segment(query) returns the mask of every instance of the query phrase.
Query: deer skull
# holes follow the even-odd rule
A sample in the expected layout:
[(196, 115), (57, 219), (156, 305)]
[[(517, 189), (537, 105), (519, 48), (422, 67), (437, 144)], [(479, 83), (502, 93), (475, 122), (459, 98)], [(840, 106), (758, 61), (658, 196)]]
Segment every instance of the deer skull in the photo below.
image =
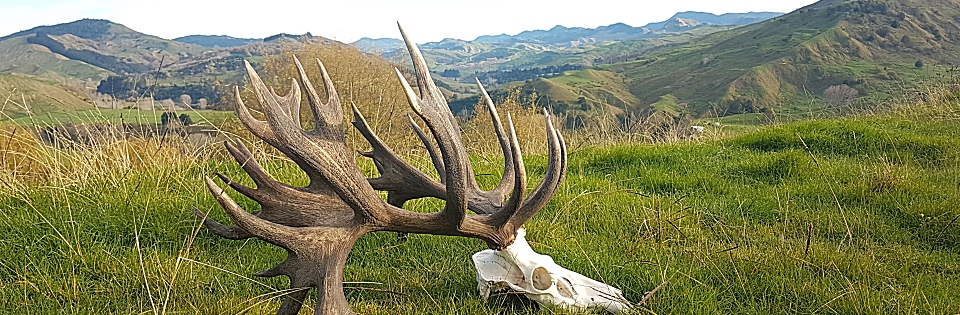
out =
[(626, 312), (630, 307), (630, 302), (623, 297), (620, 290), (562, 267), (555, 263), (551, 257), (534, 252), (525, 239), (525, 230), (521, 228), (518, 232), (514, 243), (501, 251), (485, 250), (474, 254), (472, 258), (477, 269), (478, 290), (485, 299), (492, 292), (510, 290), (523, 293), (527, 298), (543, 305), (559, 306), (563, 308), (583, 310), (600, 307), (614, 313)]

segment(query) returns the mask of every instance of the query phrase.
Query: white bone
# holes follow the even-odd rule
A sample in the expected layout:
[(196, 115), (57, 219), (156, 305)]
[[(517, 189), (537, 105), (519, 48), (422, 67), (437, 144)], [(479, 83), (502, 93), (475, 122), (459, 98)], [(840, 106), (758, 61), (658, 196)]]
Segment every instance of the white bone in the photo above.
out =
[(478, 289), (485, 299), (492, 293), (507, 289), (522, 293), (528, 298), (542, 305), (556, 306), (571, 310), (586, 310), (594, 308), (603, 308), (613, 313), (627, 312), (630, 308), (630, 302), (623, 297), (621, 290), (564, 268), (555, 263), (551, 257), (534, 252), (525, 239), (525, 230), (521, 228), (518, 232), (514, 243), (501, 251), (485, 250), (477, 253), (472, 256), (477, 271)]

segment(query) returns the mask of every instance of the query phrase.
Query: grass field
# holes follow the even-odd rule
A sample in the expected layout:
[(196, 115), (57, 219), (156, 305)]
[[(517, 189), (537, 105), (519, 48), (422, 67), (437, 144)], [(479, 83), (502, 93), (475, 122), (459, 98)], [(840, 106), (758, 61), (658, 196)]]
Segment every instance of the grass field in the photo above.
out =
[[(763, 128), (734, 137), (714, 137), (671, 144), (579, 148), (570, 152), (569, 173), (556, 198), (527, 225), (533, 248), (568, 268), (616, 286), (634, 303), (659, 284), (666, 283), (637, 314), (960, 314), (960, 147), (960, 126), (956, 108), (937, 118), (899, 114), (799, 122)], [(192, 205), (230, 222), (203, 186), (202, 178), (218, 171), (251, 184), (236, 165), (215, 153), (193, 155), (163, 143), (149, 140), (131, 144), (110, 169), (84, 173), (83, 167), (49, 178), (20, 173), (9, 161), (61, 161), (26, 157), (8, 143), (0, 150), (6, 167), (0, 192), (0, 313), (157, 314), (271, 314), (279, 306), (278, 291), (286, 287), (285, 279), (252, 279), (251, 275), (284, 259), (283, 250), (260, 241), (227, 241), (201, 229), (189, 209)], [(539, 310), (517, 296), (501, 296), (485, 301), (478, 297), (470, 255), (486, 247), (478, 240), (413, 234), (407, 242), (398, 242), (393, 233), (376, 233), (360, 238), (348, 262), (345, 277), (348, 299), (359, 314), (565, 314), (562, 310)], [(265, 164), (271, 174), (287, 182), (304, 185), (306, 178), (292, 163), (276, 160)], [(497, 174), (501, 162), (484, 154), (474, 155), (477, 174)], [(539, 176), (545, 168), (545, 157), (533, 155), (527, 159), (528, 175)], [(435, 200), (414, 203), (419, 210), (440, 208)], [(230, 192), (246, 209), (256, 209), (256, 203)], [(73, 153), (45, 149), (37, 152), (54, 157)], [(495, 185), (497, 176), (480, 176), (483, 185)], [(360, 162), (369, 173), (369, 162)]]

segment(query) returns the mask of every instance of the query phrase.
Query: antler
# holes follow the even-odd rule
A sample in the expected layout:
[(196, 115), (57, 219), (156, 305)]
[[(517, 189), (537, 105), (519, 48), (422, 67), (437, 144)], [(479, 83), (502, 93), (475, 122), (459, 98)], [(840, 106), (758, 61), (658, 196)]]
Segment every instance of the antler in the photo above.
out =
[[(215, 234), (232, 239), (256, 237), (287, 250), (288, 258), (270, 270), (259, 272), (258, 276), (288, 275), (294, 292), (285, 298), (278, 314), (296, 314), (309, 288), (318, 288), (317, 314), (353, 314), (342, 292), (342, 272), (350, 250), (361, 235), (376, 231), (462, 236), (481, 239), (492, 249), (502, 249), (512, 243), (521, 227), (552, 197), (563, 178), (566, 167), (566, 149), (562, 137), (544, 112), (550, 158), (547, 172), (543, 180), (525, 200), (526, 177), (519, 145), (511, 117), (507, 116), (509, 132), (504, 131), (489, 96), (484, 92), (506, 161), (503, 181), (494, 190), (482, 191), (477, 184), (456, 121), (439, 90), (433, 82), (420, 52), (401, 30), (411, 54), (421, 97), (417, 95), (398, 70), (398, 75), (412, 109), (425, 122), (436, 143), (436, 147), (411, 118), (412, 125), (427, 148), (442, 180), (438, 182), (398, 157), (375, 134), (355, 106), (353, 124), (372, 145), (373, 150), (363, 154), (373, 158), (382, 177), (367, 179), (361, 173), (345, 143), (340, 100), (323, 65), (318, 61), (327, 97), (325, 104), (321, 101), (299, 62), (295, 59), (300, 79), (303, 83), (316, 127), (308, 131), (302, 129), (299, 117), (301, 89), (294, 78), (289, 94), (282, 98), (267, 88), (249, 63), (245, 64), (254, 90), (263, 108), (265, 122), (254, 118), (239, 97), (236, 111), (242, 123), (254, 134), (293, 160), (309, 176), (310, 184), (305, 187), (294, 187), (271, 179), (241, 142), (224, 143), (229, 152), (252, 178), (257, 188), (246, 187), (220, 174), (216, 174), (231, 187), (259, 203), (261, 212), (247, 213), (208, 177), (205, 183), (236, 225), (232, 227), (218, 223), (195, 209), (196, 213)], [(419, 213), (400, 208), (406, 200), (435, 196), (447, 202), (439, 212)], [(375, 190), (388, 190), (388, 203), (382, 200)], [(467, 215), (468, 208), (478, 214)]]
[[(370, 179), (370, 183), (378, 190), (388, 191), (388, 200), (392, 205), (401, 206), (408, 200), (426, 197), (444, 198), (445, 192), (441, 183), (445, 181), (446, 175), (443, 162), (436, 147), (413, 119), (409, 118), (411, 127), (425, 146), (441, 179), (440, 184), (399, 157), (384, 143), (374, 133), (358, 110), (354, 106), (354, 125), (373, 147), (370, 152), (362, 152), (363, 155), (374, 160), (381, 177)], [(472, 167), (467, 159), (467, 184), (468, 208), (477, 214), (492, 214), (504, 206), (503, 201), (514, 188), (515, 166), (512, 149), (495, 105), (478, 79), (478, 87), (484, 99), (505, 160), (504, 173), (500, 183), (493, 189), (489, 191), (482, 190), (477, 183)], [(418, 84), (421, 91), (430, 91), (425, 95), (436, 96), (431, 101), (440, 100), (439, 115), (448, 121), (456, 120), (430, 76), (423, 57), (417, 46), (410, 42), (401, 26), (400, 30), (412, 58)], [(466, 152), (462, 140), (458, 135), (445, 140), (454, 145), (458, 151)], [(422, 117), (423, 113), (417, 112)]]

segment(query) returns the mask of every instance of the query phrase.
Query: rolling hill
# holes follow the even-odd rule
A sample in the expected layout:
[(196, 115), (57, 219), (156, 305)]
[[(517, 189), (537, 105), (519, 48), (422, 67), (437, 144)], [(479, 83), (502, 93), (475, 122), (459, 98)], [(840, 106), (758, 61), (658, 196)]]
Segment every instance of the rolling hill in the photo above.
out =
[[(177, 42), (137, 32), (122, 25), (103, 20), (85, 19), (52, 26), (42, 26), (0, 37), (0, 45), (8, 47), (0, 51), (0, 59), (8, 60), (3, 66), (4, 72), (33, 73), (37, 71), (29, 68), (38, 65), (28, 61), (66, 59), (86, 64), (107, 71), (95, 73), (101, 77), (105, 74), (134, 74), (148, 72), (161, 66), (161, 59), (164, 64), (172, 64), (202, 55), (205, 49), (201, 46)], [(40, 66), (44, 70), (53, 72), (64, 77), (71, 77), (84, 79), (92, 77), (89, 69), (79, 69), (79, 67), (50, 67)], [(44, 56), (33, 58), (18, 58), (23, 51), (30, 51)]]
[(960, 16), (960, 0), (908, 0), (896, 1), (874, 0), (824, 0), (781, 17), (756, 24), (708, 35), (682, 47), (639, 60), (598, 67), (622, 75), (629, 91), (645, 104), (651, 104), (668, 95), (676, 97), (698, 115), (725, 115), (754, 112), (804, 110), (796, 103), (806, 100), (818, 101), (825, 106), (830, 96), (825, 94), (828, 88), (846, 85), (854, 89), (859, 97), (883, 98), (899, 91), (935, 81), (954, 65), (960, 63), (960, 24), (956, 17)]

